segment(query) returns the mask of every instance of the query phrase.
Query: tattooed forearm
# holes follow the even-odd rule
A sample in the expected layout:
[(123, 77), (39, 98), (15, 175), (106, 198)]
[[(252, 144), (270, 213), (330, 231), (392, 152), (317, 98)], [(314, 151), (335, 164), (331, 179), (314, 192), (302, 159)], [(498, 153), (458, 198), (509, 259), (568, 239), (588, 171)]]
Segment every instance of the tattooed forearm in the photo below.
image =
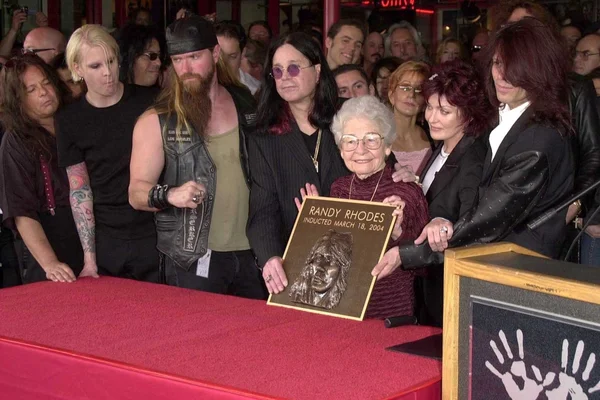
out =
[(88, 172), (85, 163), (81, 163), (66, 168), (70, 185), (70, 202), (73, 215), (84, 253), (93, 253), (95, 256), (95, 222), (93, 210), (93, 194), (90, 185)]

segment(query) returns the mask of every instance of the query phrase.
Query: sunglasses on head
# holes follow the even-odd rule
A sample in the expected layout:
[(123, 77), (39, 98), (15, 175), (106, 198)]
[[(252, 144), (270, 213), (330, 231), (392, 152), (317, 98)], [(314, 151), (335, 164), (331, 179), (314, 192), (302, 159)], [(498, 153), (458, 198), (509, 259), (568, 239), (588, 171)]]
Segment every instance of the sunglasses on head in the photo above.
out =
[(295, 64), (290, 64), (285, 68), (277, 67), (273, 67), (271, 71), (271, 75), (274, 79), (278, 80), (282, 78), (285, 71), (287, 71), (288, 75), (291, 77), (295, 77), (299, 75), (301, 71), (302, 70), (308, 68), (313, 67), (313, 65), (311, 65), (304, 67), (300, 67), (299, 65)]
[(482, 50), (482, 46), (478, 45), (475, 45), (471, 47), (471, 51), (474, 53), (476, 53)]
[(150, 61), (154, 61), (160, 58), (161, 56), (161, 54), (156, 52), (146, 52), (142, 54), (150, 59)]

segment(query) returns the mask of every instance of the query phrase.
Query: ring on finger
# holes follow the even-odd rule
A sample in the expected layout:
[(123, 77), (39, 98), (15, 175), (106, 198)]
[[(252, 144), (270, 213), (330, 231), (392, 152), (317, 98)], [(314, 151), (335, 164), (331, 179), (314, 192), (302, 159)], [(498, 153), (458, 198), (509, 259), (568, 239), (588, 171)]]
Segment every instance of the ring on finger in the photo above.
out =
[(448, 228), (446, 226), (442, 226), (440, 229), (440, 233), (447, 234), (448, 232)]
[(269, 275), (265, 278), (265, 282), (267, 283), (271, 281), (273, 279), (271, 275)]
[(199, 204), (200, 200), (200, 193), (195, 194), (192, 198), (192, 201), (197, 204)]

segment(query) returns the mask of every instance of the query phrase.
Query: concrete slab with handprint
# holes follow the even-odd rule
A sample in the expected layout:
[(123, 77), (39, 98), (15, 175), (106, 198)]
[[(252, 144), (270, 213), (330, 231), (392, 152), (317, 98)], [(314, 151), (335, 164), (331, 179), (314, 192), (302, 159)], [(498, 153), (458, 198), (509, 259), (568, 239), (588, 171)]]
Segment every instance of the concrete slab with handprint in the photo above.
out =
[(473, 310), (470, 367), (471, 381), (470, 398), (474, 400), (482, 399), (489, 400), (497, 399), (530, 400), (544, 399), (553, 400), (577, 400), (600, 399), (600, 364), (597, 355), (600, 351), (600, 326), (555, 315), (529, 312), (522, 312), (473, 302)]

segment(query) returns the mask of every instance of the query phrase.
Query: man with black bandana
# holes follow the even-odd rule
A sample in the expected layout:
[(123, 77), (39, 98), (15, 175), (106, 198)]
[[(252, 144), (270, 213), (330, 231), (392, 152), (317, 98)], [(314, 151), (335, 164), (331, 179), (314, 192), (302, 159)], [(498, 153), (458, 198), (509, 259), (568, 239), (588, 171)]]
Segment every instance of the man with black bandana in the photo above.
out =
[(173, 63), (169, 86), (164, 88), (154, 106), (140, 117), (134, 129), (129, 200), (133, 207), (140, 210), (154, 211), (158, 234), (158, 248), (161, 253), (164, 276), (169, 285), (253, 298), (266, 298), (266, 290), (245, 233), (248, 210), (250, 176), (247, 163), (246, 140), (254, 114), (255, 101), (245, 88), (222, 86), (219, 80), (220, 72), (217, 63), (221, 51), (212, 24), (201, 17), (192, 16), (176, 21), (166, 29), (168, 53)]

